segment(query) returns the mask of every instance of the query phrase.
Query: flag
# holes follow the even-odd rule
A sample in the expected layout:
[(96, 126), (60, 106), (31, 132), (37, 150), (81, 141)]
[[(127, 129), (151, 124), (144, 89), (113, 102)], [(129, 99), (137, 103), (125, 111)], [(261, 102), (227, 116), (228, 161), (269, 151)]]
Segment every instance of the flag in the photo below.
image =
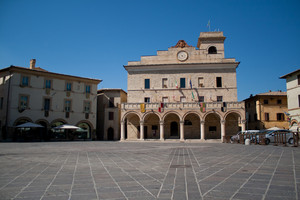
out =
[(192, 98), (195, 99), (193, 92), (192, 90)]
[(190, 78), (190, 86), (192, 90), (192, 83)]
[(178, 90), (178, 88), (177, 79), (176, 81), (175, 79), (175, 85)]
[(210, 20), (208, 20), (207, 28), (208, 27), (210, 27)]
[(145, 113), (145, 104), (143, 103), (140, 104), (141, 113)]
[(158, 108), (158, 112), (162, 113), (164, 111), (163, 107), (164, 109), (164, 103), (160, 103), (160, 107)]
[(200, 111), (204, 113), (206, 110), (206, 104), (202, 102), (200, 104)]

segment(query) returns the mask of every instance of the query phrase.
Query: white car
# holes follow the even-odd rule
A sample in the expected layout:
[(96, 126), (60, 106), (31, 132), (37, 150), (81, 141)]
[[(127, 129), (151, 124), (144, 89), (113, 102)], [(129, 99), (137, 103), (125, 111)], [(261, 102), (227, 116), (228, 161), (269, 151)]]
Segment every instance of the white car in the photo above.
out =
[(276, 130), (268, 131), (265, 135), (265, 144), (268, 145), (270, 143), (274, 143), (275, 141), (274, 135), (277, 133), (286, 133), (286, 141), (290, 144), (294, 143), (293, 142), (293, 136), (291, 131), (282, 129), (283, 130)]

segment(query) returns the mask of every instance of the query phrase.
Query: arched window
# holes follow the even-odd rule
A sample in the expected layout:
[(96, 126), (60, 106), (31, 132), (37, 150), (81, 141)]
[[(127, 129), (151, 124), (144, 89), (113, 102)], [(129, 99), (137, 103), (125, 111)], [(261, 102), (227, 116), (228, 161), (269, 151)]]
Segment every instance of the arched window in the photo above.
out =
[(209, 54), (217, 54), (217, 50), (215, 46), (211, 46), (210, 48), (209, 46), (208, 53)]

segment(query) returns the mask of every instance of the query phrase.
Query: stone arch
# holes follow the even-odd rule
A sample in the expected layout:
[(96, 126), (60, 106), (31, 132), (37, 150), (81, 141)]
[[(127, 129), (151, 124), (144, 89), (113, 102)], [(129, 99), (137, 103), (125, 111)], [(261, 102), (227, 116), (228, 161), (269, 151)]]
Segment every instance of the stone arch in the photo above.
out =
[(216, 112), (210, 112), (206, 114), (204, 120), (205, 118), (205, 139), (221, 139), (221, 119), (222, 119), (221, 115)]
[(292, 119), (290, 123), (292, 127), (294, 124), (299, 125), (300, 125), (297, 120), (293, 119), (293, 121)]
[(78, 122), (77, 122), (76, 126), (77, 126), (82, 123), (87, 123), (90, 127), (92, 132), (94, 129), (93, 125), (90, 121), (86, 120), (82, 120)]
[(50, 126), (54, 126), (52, 125), (58, 122), (60, 122), (64, 124), (68, 124), (67, 121), (61, 118), (60, 118), (53, 120), (50, 124)]
[(204, 120), (205, 121), (207, 116), (210, 114), (217, 114), (220, 118), (221, 121), (223, 119), (222, 114), (217, 111), (208, 111), (210, 112), (206, 112), (205, 115), (204, 115), (202, 120)]
[(239, 112), (233, 111), (229, 111), (231, 112), (227, 112), (224, 117), (225, 121), (225, 136), (235, 135), (236, 134), (240, 131), (241, 131), (241, 127), (238, 125), (240, 125), (242, 120), (241, 118), (241, 114)]
[(217, 48), (214, 46), (209, 46), (208, 49), (208, 54), (217, 54)]
[(41, 125), (46, 124), (46, 128), (45, 126), (46, 129), (50, 127), (50, 124), (47, 120), (43, 119), (39, 119), (35, 121), (36, 124), (40, 124)]
[(158, 112), (154, 111), (150, 111), (145, 113), (144, 114), (141, 119), (142, 119), (143, 122), (146, 118), (148, 116), (152, 114), (155, 114), (159, 119), (160, 120), (161, 120), (161, 116)]
[(40, 130), (42, 135), (41, 137), (45, 140), (46, 140), (46, 141), (50, 139), (50, 137), (48, 133), (48, 128), (49, 130), (50, 125), (48, 121), (44, 119), (38, 119), (40, 120), (36, 120), (36, 122), (34, 123), (39, 124), (45, 127)]
[(141, 118), (140, 114), (134, 111), (129, 112), (125, 113), (123, 117), (122, 116), (122, 121), (126, 122), (125, 123), (125, 139), (133, 140), (140, 139), (140, 124)]
[(179, 125), (181, 120), (182, 122), (182, 118), (180, 114), (179, 116), (179, 113), (173, 111), (169, 111), (171, 112), (167, 112), (163, 117), (164, 125), (164, 131), (165, 139), (179, 139), (180, 137), (180, 128)]
[(140, 121), (141, 119), (141, 117), (139, 113), (134, 111), (128, 111), (130, 112), (126, 112), (122, 117), (121, 121), (125, 121), (125, 119), (126, 119), (128, 115), (133, 114), (137, 115), (139, 118)]
[(17, 118), (14, 122), (13, 126), (15, 126), (28, 122), (34, 122), (28, 117), (21, 117)]
[(192, 111), (185, 113), (183, 117), (184, 121), (184, 138), (187, 139), (199, 139), (201, 138), (200, 127), (200, 122), (201, 118), (199, 114), (199, 113)]
[(93, 125), (88, 121), (86, 120), (82, 120), (80, 121), (75, 125), (81, 128), (83, 130), (77, 131), (78, 133), (79, 138), (77, 139), (92, 139), (92, 134), (94, 129)]
[(66, 134), (65, 130), (58, 130), (52, 129), (55, 127), (63, 124), (67, 124), (67, 121), (61, 118), (60, 118), (53, 120), (50, 124), (50, 139), (57, 140), (66, 140), (67, 138), (67, 134)]
[(182, 121), (182, 117), (178, 112), (174, 111), (169, 111), (167, 112), (162, 116), (162, 120), (165, 121), (166, 116), (170, 114), (174, 114), (178, 116), (180, 121), (181, 119)]
[(143, 118), (144, 126), (144, 138), (147, 139), (159, 139), (160, 137), (160, 121), (161, 119), (158, 113), (154, 112), (149, 112), (145, 114), (144, 114)]

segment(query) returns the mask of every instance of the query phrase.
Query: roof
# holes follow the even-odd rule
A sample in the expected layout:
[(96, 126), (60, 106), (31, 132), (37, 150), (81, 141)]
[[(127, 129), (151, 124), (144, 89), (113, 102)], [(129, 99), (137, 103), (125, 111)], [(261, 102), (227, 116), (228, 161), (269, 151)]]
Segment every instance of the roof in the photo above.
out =
[(118, 88), (102, 88), (104, 89), (100, 89), (96, 92), (99, 93), (107, 91), (119, 91), (123, 92), (127, 94), (128, 93), (123, 90), (124, 89)]
[(294, 75), (292, 74), (300, 72), (300, 69), (297, 70), (292, 72), (280, 77), (280, 79), (285, 79), (289, 76)]
[(264, 93), (260, 93), (253, 96), (251, 95), (249, 98), (245, 99), (244, 100), (244, 101), (256, 98), (256, 97), (265, 96), (287, 96), (287, 92), (277, 91), (271, 91)]
[(11, 65), (11, 66), (6, 68), (0, 69), (0, 74), (1, 72), (10, 71), (20, 71), (29, 73), (38, 74), (44, 74), (46, 76), (52, 75), (57, 76), (61, 76), (59, 77), (64, 78), (69, 77), (67, 78), (81, 79), (86, 81), (97, 82), (97, 84), (101, 82), (103, 80), (97, 79), (88, 78), (82, 77), (69, 75), (57, 73), (47, 71), (39, 67), (37, 67), (33, 69), (23, 67), (15, 66)]

